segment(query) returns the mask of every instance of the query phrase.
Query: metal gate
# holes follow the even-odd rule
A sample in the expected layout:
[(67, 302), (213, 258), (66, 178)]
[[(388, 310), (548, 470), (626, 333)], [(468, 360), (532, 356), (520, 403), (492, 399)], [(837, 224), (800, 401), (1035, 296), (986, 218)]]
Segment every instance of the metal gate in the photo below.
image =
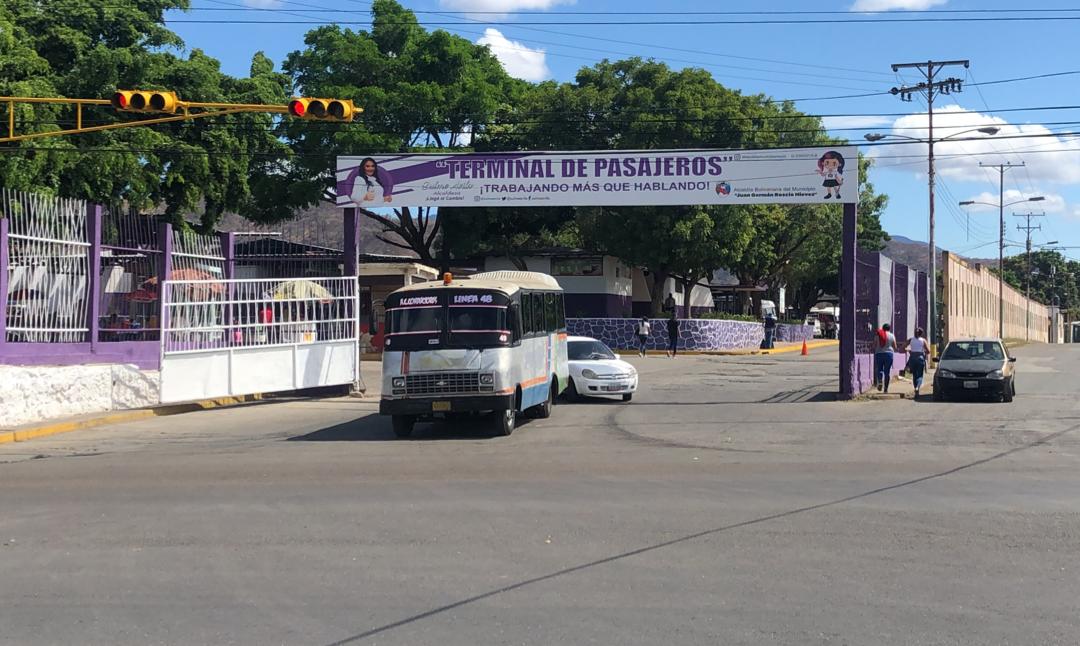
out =
[(161, 381), (161, 401), (166, 403), (236, 395), (285, 391), (323, 386), (356, 383), (360, 378), (359, 364), (357, 280), (354, 276), (298, 279), (180, 280), (167, 281), (162, 292), (163, 301)]

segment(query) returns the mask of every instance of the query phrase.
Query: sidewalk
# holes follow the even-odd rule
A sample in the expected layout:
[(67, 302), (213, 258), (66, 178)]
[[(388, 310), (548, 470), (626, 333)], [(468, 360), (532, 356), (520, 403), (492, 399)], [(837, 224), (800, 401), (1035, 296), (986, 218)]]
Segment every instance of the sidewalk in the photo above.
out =
[[(686, 355), (735, 356), (781, 354), (801, 351), (803, 342), (799, 342), (776, 342), (774, 348), (767, 350), (756, 348), (743, 348), (727, 350), (679, 350), (677, 354)], [(809, 352), (815, 349), (838, 346), (839, 342), (835, 340), (814, 340), (807, 342), (807, 348)], [(635, 356), (639, 353), (637, 349), (619, 349), (615, 352), (625, 356)], [(666, 350), (649, 350), (645, 353), (650, 356), (666, 356)]]
[[(889, 393), (879, 392), (875, 389), (863, 394), (857, 399), (874, 400), (905, 399), (914, 400), (914, 386), (910, 374), (902, 377), (898, 376), (891, 377)], [(933, 373), (928, 369), (925, 374), (922, 387), (917, 402), (931, 401), (933, 389)]]

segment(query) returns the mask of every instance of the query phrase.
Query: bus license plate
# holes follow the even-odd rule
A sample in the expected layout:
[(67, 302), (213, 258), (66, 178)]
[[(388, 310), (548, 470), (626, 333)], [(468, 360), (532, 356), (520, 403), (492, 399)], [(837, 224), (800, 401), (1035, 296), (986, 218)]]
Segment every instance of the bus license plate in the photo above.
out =
[(432, 412), (447, 412), (451, 411), (451, 402), (447, 401), (436, 401), (432, 403)]
[(964, 381), (964, 389), (979, 389), (979, 381)]

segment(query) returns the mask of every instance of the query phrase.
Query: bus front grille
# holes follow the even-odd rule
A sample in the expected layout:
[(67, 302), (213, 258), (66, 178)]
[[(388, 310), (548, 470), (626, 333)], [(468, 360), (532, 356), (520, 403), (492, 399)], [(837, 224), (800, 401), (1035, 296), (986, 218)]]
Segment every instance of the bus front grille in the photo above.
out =
[(407, 375), (406, 380), (407, 395), (432, 395), (445, 394), (476, 393), (480, 392), (479, 373), (427, 373), (423, 374)]

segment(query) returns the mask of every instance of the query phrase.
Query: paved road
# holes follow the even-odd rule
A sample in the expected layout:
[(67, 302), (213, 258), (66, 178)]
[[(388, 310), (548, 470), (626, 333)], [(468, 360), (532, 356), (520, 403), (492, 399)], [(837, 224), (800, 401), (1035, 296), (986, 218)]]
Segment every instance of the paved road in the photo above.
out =
[(835, 371), (835, 354), (637, 360), (646, 386), (633, 403), (601, 402), (559, 406), (551, 419), (529, 422), (507, 438), (486, 438), (469, 427), (419, 427), (415, 439), (397, 442), (372, 403), (348, 399), (267, 404), (159, 419), (0, 447), (0, 644), (439, 644), (1077, 644), (1080, 640), (1080, 390), (1080, 346), (1020, 350), (1018, 397), (1014, 403), (826, 402)]

